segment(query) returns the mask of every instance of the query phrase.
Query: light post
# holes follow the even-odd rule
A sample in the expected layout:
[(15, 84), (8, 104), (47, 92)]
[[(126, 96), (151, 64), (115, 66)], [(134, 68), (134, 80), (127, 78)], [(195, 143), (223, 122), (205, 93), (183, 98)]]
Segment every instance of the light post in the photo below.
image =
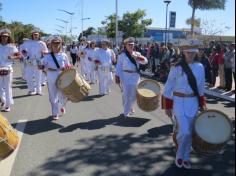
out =
[(118, 45), (118, 0), (116, 0), (116, 36), (115, 40), (116, 44), (116, 48)]
[(65, 34), (65, 42), (67, 42), (67, 38), (66, 40), (67, 36), (67, 27), (69, 22), (65, 20), (57, 18), (55, 19), (59, 21), (60, 21), (64, 23), (65, 23), (66, 27), (65, 28), (66, 33)]
[(166, 22), (165, 35), (165, 45), (167, 45), (167, 40), (168, 26), (168, 9), (169, 5), (171, 2), (171, 0), (164, 0), (164, 2), (166, 5)]
[(86, 20), (90, 20), (92, 18), (83, 18), (81, 19), (82, 23), (82, 36), (83, 38), (83, 34), (84, 22)]

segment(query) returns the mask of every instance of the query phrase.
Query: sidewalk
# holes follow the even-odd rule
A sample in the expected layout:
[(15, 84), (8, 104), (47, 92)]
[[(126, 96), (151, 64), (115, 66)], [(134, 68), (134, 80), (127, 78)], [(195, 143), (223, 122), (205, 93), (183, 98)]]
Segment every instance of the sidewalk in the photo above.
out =
[[(235, 103), (235, 93), (231, 91), (232, 92), (226, 92), (222, 90), (217, 89), (217, 88), (219, 85), (219, 76), (217, 79), (216, 87), (212, 88), (210, 88), (206, 87), (206, 89), (205, 94), (209, 96), (213, 96), (212, 97), (221, 99)], [(149, 72), (140, 72), (143, 74), (141, 75), (150, 79), (155, 79), (153, 74)], [(233, 83), (233, 89), (231, 90), (235, 90), (235, 83)]]

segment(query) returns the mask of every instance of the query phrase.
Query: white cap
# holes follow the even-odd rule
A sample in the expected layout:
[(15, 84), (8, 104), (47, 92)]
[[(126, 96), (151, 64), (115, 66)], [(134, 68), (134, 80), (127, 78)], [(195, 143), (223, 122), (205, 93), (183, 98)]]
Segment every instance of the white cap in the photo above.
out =
[(34, 29), (33, 29), (31, 33), (33, 34), (36, 33), (40, 33), (40, 30), (36, 28)]
[(195, 39), (188, 39), (190, 40), (185, 40), (180, 43), (180, 49), (184, 51), (193, 52), (198, 52), (199, 50), (197, 49), (201, 48), (199, 47), (203, 45), (203, 42), (199, 40)]
[(62, 40), (60, 36), (51, 36), (51, 43), (54, 42), (58, 42), (62, 43)]
[(9, 29), (5, 28), (5, 29), (0, 30), (0, 34), (3, 35), (10, 36), (11, 35), (11, 31)]
[(82, 40), (86, 41), (87, 39), (87, 38), (83, 36), (84, 37), (81, 37), (80, 41), (84, 41)]
[(135, 38), (134, 37), (130, 37), (124, 40), (125, 45), (126, 44), (128, 43), (131, 44), (135, 44)]

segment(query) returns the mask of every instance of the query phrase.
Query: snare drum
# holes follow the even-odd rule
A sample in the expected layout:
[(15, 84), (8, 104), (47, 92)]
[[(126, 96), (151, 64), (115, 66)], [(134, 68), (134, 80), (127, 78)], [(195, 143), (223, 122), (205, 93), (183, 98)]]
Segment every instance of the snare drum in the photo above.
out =
[(62, 72), (57, 79), (56, 84), (57, 88), (62, 91), (65, 95), (71, 102), (76, 103), (85, 99), (89, 94), (89, 90), (91, 90), (91, 86), (81, 77), (80, 77), (75, 69), (70, 69)]
[(193, 149), (199, 154), (205, 156), (212, 156), (220, 154), (223, 150), (226, 143), (230, 140), (233, 130), (232, 123), (228, 117), (227, 115), (226, 115), (222, 112), (215, 110), (208, 110), (199, 114), (195, 121), (194, 125), (193, 142)]
[(0, 67), (0, 76), (6, 76), (10, 74), (10, 69), (7, 67)]
[(17, 147), (19, 142), (19, 138), (17, 133), (16, 130), (14, 130), (7, 120), (2, 116), (0, 114), (0, 161), (6, 158), (11, 154), (14, 152)]
[(159, 83), (153, 80), (144, 80), (139, 83), (137, 90), (137, 103), (140, 109), (144, 111), (149, 112), (156, 110), (159, 106), (160, 105), (161, 87)]

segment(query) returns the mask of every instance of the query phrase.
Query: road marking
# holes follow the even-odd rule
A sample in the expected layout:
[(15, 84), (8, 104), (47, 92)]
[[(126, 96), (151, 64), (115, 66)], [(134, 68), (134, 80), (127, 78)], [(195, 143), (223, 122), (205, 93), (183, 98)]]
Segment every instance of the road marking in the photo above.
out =
[(15, 129), (18, 131), (19, 139), (20, 137), (19, 143), (17, 148), (11, 156), (10, 156), (6, 159), (0, 162), (0, 168), (1, 176), (10, 176), (11, 174), (12, 168), (13, 170), (14, 163), (16, 159), (17, 154), (19, 150), (23, 135), (23, 132), (25, 128), (27, 121), (28, 120), (19, 120), (17, 125)]

